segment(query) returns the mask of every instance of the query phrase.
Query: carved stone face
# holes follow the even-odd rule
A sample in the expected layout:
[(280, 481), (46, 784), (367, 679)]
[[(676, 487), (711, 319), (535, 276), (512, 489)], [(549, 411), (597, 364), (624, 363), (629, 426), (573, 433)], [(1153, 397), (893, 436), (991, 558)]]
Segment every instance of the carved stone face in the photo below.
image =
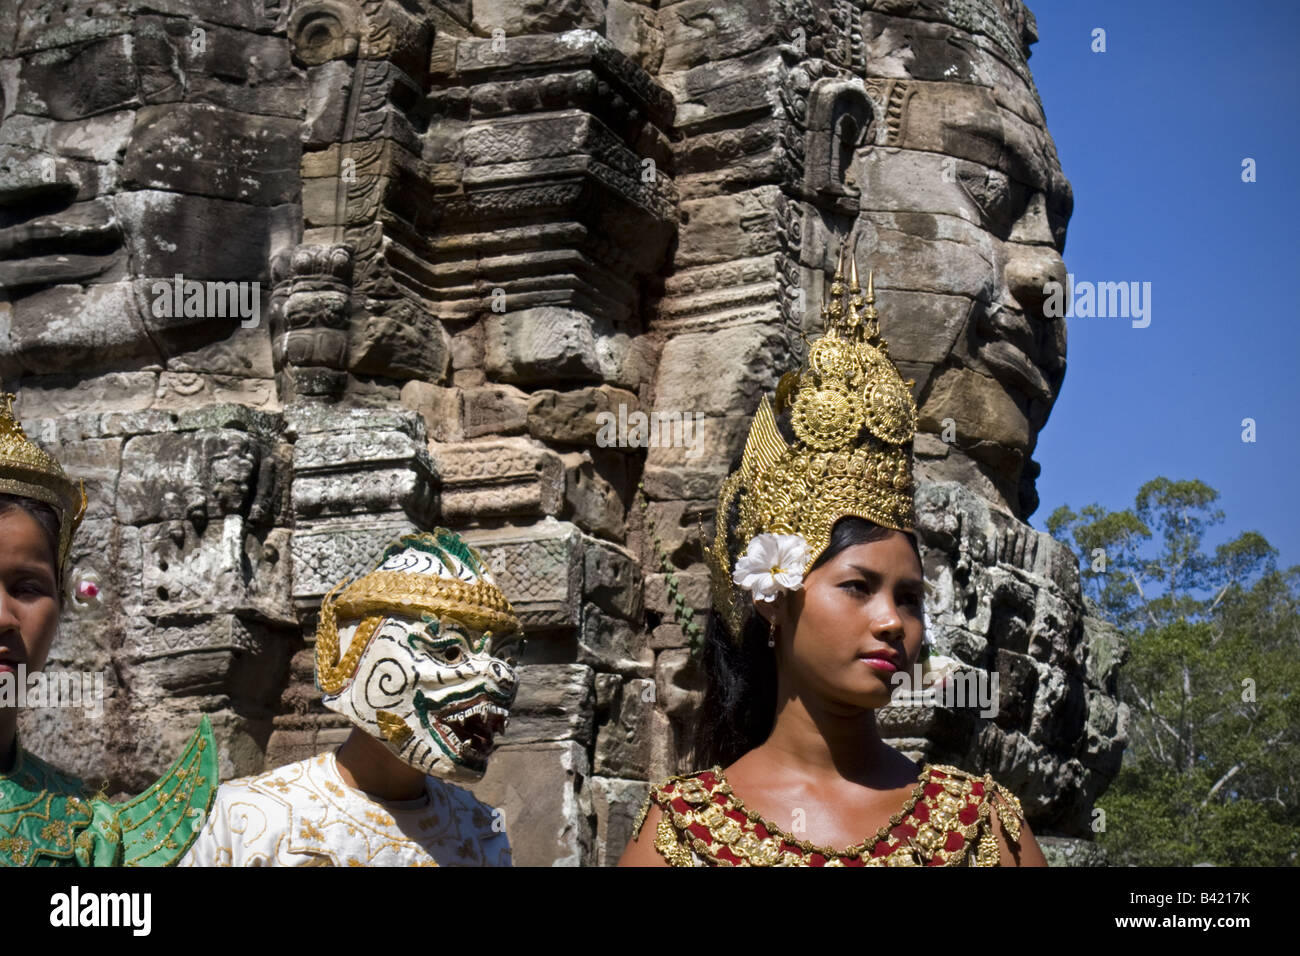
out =
[[(73, 369), (83, 373), (148, 365), (240, 333), (240, 317), (159, 315), (155, 283), (180, 275), (191, 281), (260, 284), (263, 293), (270, 254), (298, 231), (299, 159), (306, 86), (302, 71), (291, 63), (287, 39), (273, 34), (277, 2), (217, 4), (128, 0), (13, 0), (0, 10), (0, 233), (0, 329), (0, 375), (12, 377)], [(246, 376), (258, 372), (244, 348), (203, 360), (201, 371)]]
[[(1066, 280), (1062, 254), (1072, 198), (1021, 50), (1034, 37), (1032, 25), (999, 12), (1001, 0), (972, 5), (988, 11), (999, 27), (973, 33), (967, 25), (935, 22), (929, 4), (881, 2), (863, 16), (862, 29), (874, 123), (873, 134), (846, 164), (845, 185), (859, 196), (849, 233), (863, 264), (875, 269), (883, 332), (903, 373), (916, 379), (923, 431), (942, 436), (945, 445), (918, 443), (924, 475), (964, 481), (1023, 515), (1038, 505), (1032, 484), (1038, 468), (1028, 460), (1060, 388), (1065, 372), (1066, 332), (1064, 319), (1045, 316), (1045, 282)], [(925, 5), (926, 19), (915, 15)]]
[[(325, 706), (345, 716), (385, 744), (400, 759), (425, 773), (446, 779), (473, 782), (484, 772), (497, 735), (504, 729), (517, 687), (513, 659), (507, 656), (517, 636), (503, 640), (461, 625), (453, 617), (414, 619), (401, 615), (386, 616), (370, 637), (353, 680), (337, 694), (323, 696)], [(355, 623), (339, 630), (341, 643), (350, 644), (359, 626)]]

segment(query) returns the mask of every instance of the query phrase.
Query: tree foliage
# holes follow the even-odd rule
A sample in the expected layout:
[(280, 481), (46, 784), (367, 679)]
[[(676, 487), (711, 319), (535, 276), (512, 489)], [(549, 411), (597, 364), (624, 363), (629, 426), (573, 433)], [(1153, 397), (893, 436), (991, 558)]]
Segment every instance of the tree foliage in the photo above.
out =
[(1119, 697), (1129, 710), (1129, 741), (1121, 772), (1097, 805), (1105, 812), (1099, 838), (1114, 863), (1146, 865), (1294, 865), (1300, 852), (1300, 792), (1295, 768), (1300, 754), (1300, 701), (1294, 692), (1300, 672), (1300, 566), (1278, 571), (1275, 550), (1260, 533), (1248, 531), (1206, 553), (1205, 533), (1225, 518), (1214, 506), (1219, 493), (1201, 482), (1156, 478), (1140, 488), (1133, 508), (1113, 513), (1093, 503), (1078, 513), (1059, 507), (1048, 520), (1048, 532), (1080, 552), (1082, 584), (1101, 612), (1124, 632), (1132, 653), (1120, 672)]

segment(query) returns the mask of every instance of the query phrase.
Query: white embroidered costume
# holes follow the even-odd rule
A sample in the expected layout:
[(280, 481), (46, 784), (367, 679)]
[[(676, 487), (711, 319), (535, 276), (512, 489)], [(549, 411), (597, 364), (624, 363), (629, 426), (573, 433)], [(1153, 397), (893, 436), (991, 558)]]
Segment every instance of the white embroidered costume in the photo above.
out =
[(510, 850), (501, 817), (463, 788), (426, 776), (426, 797), (412, 801), (381, 801), (347, 785), (340, 775), (332, 751), (270, 771), (223, 784), (201, 833), (180, 866), (510, 866)]
[(388, 769), (414, 768), (425, 775), (426, 798), (415, 802), (386, 803), (345, 784), (332, 752), (221, 786), (213, 810), (185, 864), (229, 866), (296, 865), (400, 866), (417, 865), (511, 865), (504, 816), (453, 783), (480, 780), (518, 689), (512, 650), (521, 636), (521, 623), (478, 554), (453, 532), (442, 529), (404, 536), (383, 550), (377, 568), (355, 580), (342, 582), (323, 598), (315, 636), (316, 678), (324, 706), (350, 720), (354, 733), (372, 736), (387, 751)]

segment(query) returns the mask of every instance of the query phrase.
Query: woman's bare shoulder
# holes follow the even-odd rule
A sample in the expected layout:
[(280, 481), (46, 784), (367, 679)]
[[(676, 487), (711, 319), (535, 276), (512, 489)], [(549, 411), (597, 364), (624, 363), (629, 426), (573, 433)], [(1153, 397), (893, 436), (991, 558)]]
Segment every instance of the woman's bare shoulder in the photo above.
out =
[(700, 793), (706, 795), (717, 786), (718, 767), (670, 777), (650, 789), (634, 821), (632, 837), (618, 863), (619, 866), (656, 866), (687, 865), (689, 852), (673, 822), (671, 804), (674, 799), (684, 795), (693, 802), (698, 802)]
[[(658, 867), (665, 867), (669, 865), (654, 845), (660, 822), (663, 818), (663, 810), (656, 804), (649, 802), (643, 808), (634, 827), (632, 836), (617, 864), (621, 867), (643, 866)], [(652, 797), (647, 797), (647, 801), (651, 801)]]

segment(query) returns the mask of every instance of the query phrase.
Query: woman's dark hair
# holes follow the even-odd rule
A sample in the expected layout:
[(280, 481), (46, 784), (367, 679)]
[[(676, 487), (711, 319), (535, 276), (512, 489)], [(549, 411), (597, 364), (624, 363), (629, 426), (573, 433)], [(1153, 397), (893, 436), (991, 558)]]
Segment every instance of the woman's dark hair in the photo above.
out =
[[(748, 615), (738, 644), (732, 641), (724, 619), (714, 609), (709, 615), (702, 655), (705, 684), (704, 697), (695, 731), (694, 751), (697, 766), (728, 765), (750, 750), (762, 744), (771, 731), (775, 719), (777, 676), (775, 656), (768, 646), (769, 626), (759, 614)], [(809, 571), (815, 570), (849, 547), (881, 540), (891, 533), (891, 529), (857, 517), (844, 517), (833, 526), (830, 542)], [(905, 533), (908, 539), (920, 558), (915, 534)]]
[[(38, 523), (44, 532), (52, 556), (56, 581), (58, 577), (60, 522), (58, 515), (50, 505), (34, 499), (16, 495), (0, 493), (0, 515), (16, 509), (24, 511)], [(59, 591), (60, 604), (63, 600), (63, 590), (60, 586)]]

